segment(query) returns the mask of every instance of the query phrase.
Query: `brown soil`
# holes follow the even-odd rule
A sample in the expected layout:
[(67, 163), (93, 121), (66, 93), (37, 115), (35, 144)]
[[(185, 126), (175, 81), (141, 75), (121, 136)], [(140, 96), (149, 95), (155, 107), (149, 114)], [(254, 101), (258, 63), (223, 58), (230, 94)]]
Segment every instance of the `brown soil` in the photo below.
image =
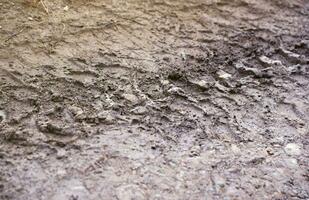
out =
[(125, 200), (156, 199), (184, 199), (309, 199), (309, 2), (305, 0), (84, 0), (45, 0), (37, 3), (24, 0), (0, 0), (0, 199), (29, 200), (82, 200), (113, 199)]

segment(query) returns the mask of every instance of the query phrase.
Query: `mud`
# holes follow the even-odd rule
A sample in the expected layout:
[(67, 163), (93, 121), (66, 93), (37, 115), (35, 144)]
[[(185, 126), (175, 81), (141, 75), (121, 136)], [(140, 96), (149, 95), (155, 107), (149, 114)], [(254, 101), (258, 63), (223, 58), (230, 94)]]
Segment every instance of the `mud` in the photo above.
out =
[(105, 0), (74, 1), (68, 0), (43, 1), (45, 4), (21, 0), (1, 0), (0, 7), (0, 199), (82, 200), (87, 199), (290, 199), (309, 199), (308, 169), (309, 127), (309, 4), (307, 0), (156, 0), (152, 1), (132, 0), (125, 1)]

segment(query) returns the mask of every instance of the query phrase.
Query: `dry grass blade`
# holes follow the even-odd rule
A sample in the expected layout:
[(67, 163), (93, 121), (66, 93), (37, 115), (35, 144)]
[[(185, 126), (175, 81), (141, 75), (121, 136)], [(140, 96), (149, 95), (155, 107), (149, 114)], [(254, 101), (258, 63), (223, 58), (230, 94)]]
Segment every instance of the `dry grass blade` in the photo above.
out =
[(40, 0), (40, 2), (46, 13), (49, 14), (49, 11), (44, 1), (42, 0)]

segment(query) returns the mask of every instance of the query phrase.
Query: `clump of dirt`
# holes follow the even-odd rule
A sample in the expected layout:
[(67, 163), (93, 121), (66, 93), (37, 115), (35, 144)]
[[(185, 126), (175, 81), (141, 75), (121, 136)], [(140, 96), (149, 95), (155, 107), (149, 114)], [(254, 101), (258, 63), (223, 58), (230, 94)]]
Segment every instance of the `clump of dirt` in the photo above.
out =
[(190, 199), (309, 199), (308, 178), (309, 78), (309, 3), (304, 0), (232, 0), (165, 0), (145, 1), (139, 0), (117, 1), (108, 0), (76, 1), (64, 0), (46, 1), (1, 0), (0, 8), (0, 199)]

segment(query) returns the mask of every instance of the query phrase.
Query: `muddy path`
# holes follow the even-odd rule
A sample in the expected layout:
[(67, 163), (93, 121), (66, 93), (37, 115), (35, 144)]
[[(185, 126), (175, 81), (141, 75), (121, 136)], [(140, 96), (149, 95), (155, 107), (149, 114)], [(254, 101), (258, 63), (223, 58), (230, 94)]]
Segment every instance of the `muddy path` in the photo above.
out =
[(69, 0), (44, 1), (36, 4), (25, 0), (0, 0), (0, 199), (29, 200), (38, 199), (47, 200), (129, 199), (309, 199), (309, 136), (309, 2), (305, 0), (131, 0), (126, 1), (106, 0), (73, 1)]

